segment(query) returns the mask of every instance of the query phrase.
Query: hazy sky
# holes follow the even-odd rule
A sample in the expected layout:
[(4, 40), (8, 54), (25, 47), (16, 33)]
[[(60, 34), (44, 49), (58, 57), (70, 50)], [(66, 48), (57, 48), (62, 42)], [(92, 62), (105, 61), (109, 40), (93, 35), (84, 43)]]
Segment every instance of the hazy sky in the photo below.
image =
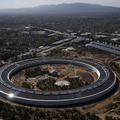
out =
[(22, 8), (29, 7), (33, 7), (41, 5), (49, 4), (53, 4), (68, 3), (73, 3), (77, 2), (88, 3), (101, 4), (99, 5), (113, 6), (120, 7), (120, 0), (0, 0), (0, 9), (9, 8)]

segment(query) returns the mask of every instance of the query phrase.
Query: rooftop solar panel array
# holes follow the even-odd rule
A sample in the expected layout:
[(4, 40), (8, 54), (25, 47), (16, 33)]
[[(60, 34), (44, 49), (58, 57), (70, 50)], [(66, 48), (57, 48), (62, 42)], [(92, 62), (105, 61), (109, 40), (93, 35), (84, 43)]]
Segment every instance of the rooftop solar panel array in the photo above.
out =
[(120, 48), (116, 46), (105, 44), (104, 43), (94, 42), (94, 44), (95, 44), (107, 47), (108, 48), (114, 49), (120, 51)]
[[(107, 85), (105, 84), (112, 84), (113, 81), (110, 78), (111, 82), (109, 82), (110, 70), (106, 68), (106, 67), (92, 61), (80, 59), (74, 58), (76, 59), (70, 58), (51, 58), (53, 59), (48, 58), (43, 61), (44, 60), (37, 58), (39, 59), (36, 59), (28, 60), (28, 63), (27, 60), (21, 62), (19, 62), (13, 63), (11, 66), (13, 67), (10, 67), (10, 65), (7, 66), (9, 67), (4, 67), (4, 69), (0, 70), (0, 77), (1, 75), (0, 81), (1, 83), (4, 87), (5, 88), (9, 90), (13, 90), (13, 93), (17, 93), (16, 96), (20, 96), (24, 95), (29, 97), (28, 98), (32, 96), (35, 96), (35, 99), (38, 96), (43, 99), (45, 100), (49, 98), (52, 99), (50, 96), (54, 96), (54, 98), (58, 99), (59, 97), (55, 97), (59, 95), (61, 100), (62, 96), (63, 98), (64, 99), (71, 96), (76, 96), (71, 98), (79, 97), (87, 95), (90, 95), (97, 92), (95, 91), (103, 90), (99, 88)], [(94, 71), (95, 72), (97, 71), (97, 69), (101, 76), (99, 76), (97, 81), (92, 84), (87, 86), (83, 88), (74, 89), (63, 91), (40, 91), (30, 90), (23, 88), (21, 88), (11, 84), (8, 83), (10, 82), (5, 82), (8, 80), (3, 81), (2, 79), (6, 79), (8, 78), (3, 76), (6, 74), (8, 74), (7, 75), (13, 72), (15, 72), (15, 70), (20, 70), (17, 68), (23, 68), (27, 66), (28, 67), (32, 65), (36, 65), (41, 63), (50, 64), (50, 63), (54, 63), (54, 64), (58, 63), (65, 64), (63, 63), (71, 64), (69, 63), (76, 65), (80, 66), (80, 65), (90, 69)], [(108, 48), (109, 47), (105, 48), (108, 49)], [(4, 73), (4, 74), (1, 73), (5, 72)], [(108, 82), (105, 81), (109, 80), (108, 81)], [(99, 46), (102, 47), (104, 46)], [(10, 77), (9, 75), (8, 77)], [(20, 64), (21, 63), (23, 64)], [(41, 97), (42, 96), (44, 97)]]
[[(72, 94), (81, 92), (85, 91), (84, 92), (87, 90), (90, 90), (95, 88), (100, 85), (104, 83), (105, 82), (102, 82), (98, 85), (94, 85), (92, 88), (91, 86), (86, 89), (83, 89), (71, 90), (59, 92), (35, 92), (23, 89), (21, 90), (22, 89), (17, 89), (5, 83), (2, 83), (9, 88), (11, 88), (13, 90), (17, 90), (21, 92), (33, 94), (39, 94), (48, 95), (52, 94), (56, 95), (63, 94)], [(20, 69), (23, 65), (23, 67), (29, 64), (35, 64), (33, 63), (38, 64), (39, 60), (40, 59), (36, 59), (33, 61), (30, 60), (29, 62), (25, 61), (25, 62), (21, 67), (20, 64), (16, 63), (16, 65), (15, 63), (16, 67), (20, 67)], [(52, 61), (56, 61), (56, 60), (57, 59), (57, 61), (59, 61), (61, 60), (65, 62), (71, 62), (72, 61), (74, 60), (72, 58), (71, 61), (70, 61), (70, 57), (69, 59), (67, 58), (63, 59), (59, 58), (54, 58), (55, 59), (49, 60), (48, 58), (49, 62)], [(93, 64), (98, 67), (98, 66), (103, 68), (103, 69), (106, 73), (107, 75), (107, 71), (105, 67), (100, 65), (97, 63), (87, 60), (83, 60), (81, 61), (87, 62)], [(84, 63), (78, 60), (75, 60), (74, 62), (79, 64), (83, 64)], [(102, 81), (106, 81), (106, 80), (108, 76), (106, 77), (105, 78), (105, 79), (100, 80)], [(43, 62), (46, 62), (44, 61), (40, 60)], [(47, 58), (46, 61), (47, 62)]]
[(106, 44), (101, 43), (103, 44), (99, 43), (94, 42), (94, 43), (89, 44), (88, 46), (93, 47), (98, 49), (103, 50), (110, 53), (118, 55), (120, 55), (120, 48), (115, 46), (111, 46)]

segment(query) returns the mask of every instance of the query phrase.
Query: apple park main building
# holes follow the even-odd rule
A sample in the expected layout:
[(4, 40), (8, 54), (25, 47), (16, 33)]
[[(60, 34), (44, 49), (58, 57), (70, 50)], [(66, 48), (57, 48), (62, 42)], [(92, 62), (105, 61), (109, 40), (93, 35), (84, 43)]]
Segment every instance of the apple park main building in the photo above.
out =
[[(46, 58), (36, 58), (20, 61), (4, 66), (0, 68), (0, 96), (4, 98), (13, 102), (25, 105), (37, 106), (50, 107), (54, 107), (67, 106), (77, 104), (83, 104), (96, 99), (99, 99), (109, 93), (115, 87), (116, 83), (116, 75), (111, 70), (104, 66), (100, 64), (87, 59), (71, 58), (50, 57)], [(31, 67), (39, 65), (44, 65), (47, 64), (67, 64), (74, 65), (87, 68), (91, 70), (97, 74), (98, 78), (95, 82), (87, 86), (80, 88), (73, 89), (60, 91), (42, 91), (34, 90), (23, 88), (12, 83), (11, 81), (11, 77), (17, 72), (29, 67)]]

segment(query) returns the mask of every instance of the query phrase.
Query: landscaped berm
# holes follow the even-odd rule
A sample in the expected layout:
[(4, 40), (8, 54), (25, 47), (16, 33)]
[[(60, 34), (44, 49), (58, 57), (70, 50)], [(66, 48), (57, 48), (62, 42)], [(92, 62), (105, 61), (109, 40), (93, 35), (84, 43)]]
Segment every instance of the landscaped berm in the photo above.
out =
[(21, 71), (14, 75), (11, 80), (14, 84), (27, 88), (37, 90), (52, 91), (67, 90), (79, 88), (89, 85), (94, 82), (97, 78), (98, 77), (97, 74), (92, 71), (88, 69), (83, 67), (79, 67), (74, 65), (70, 65), (60, 64), (59, 65), (55, 64), (53, 65), (43, 65), (35, 67), (28, 68)]

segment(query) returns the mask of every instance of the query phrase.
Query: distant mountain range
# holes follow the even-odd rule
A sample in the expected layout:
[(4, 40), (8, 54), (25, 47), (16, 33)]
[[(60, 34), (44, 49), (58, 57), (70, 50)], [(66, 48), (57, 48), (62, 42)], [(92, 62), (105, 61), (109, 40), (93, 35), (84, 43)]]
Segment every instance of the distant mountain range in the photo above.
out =
[(27, 8), (11, 9), (0, 9), (0, 13), (8, 13), (23, 14), (85, 14), (83, 13), (91, 14), (95, 13), (106, 14), (116, 13), (120, 13), (120, 8), (114, 7), (103, 6), (94, 4), (77, 3), (76, 3), (70, 3), (72, 4), (67, 4), (51, 5), (42, 5), (37, 7), (31, 8)]

